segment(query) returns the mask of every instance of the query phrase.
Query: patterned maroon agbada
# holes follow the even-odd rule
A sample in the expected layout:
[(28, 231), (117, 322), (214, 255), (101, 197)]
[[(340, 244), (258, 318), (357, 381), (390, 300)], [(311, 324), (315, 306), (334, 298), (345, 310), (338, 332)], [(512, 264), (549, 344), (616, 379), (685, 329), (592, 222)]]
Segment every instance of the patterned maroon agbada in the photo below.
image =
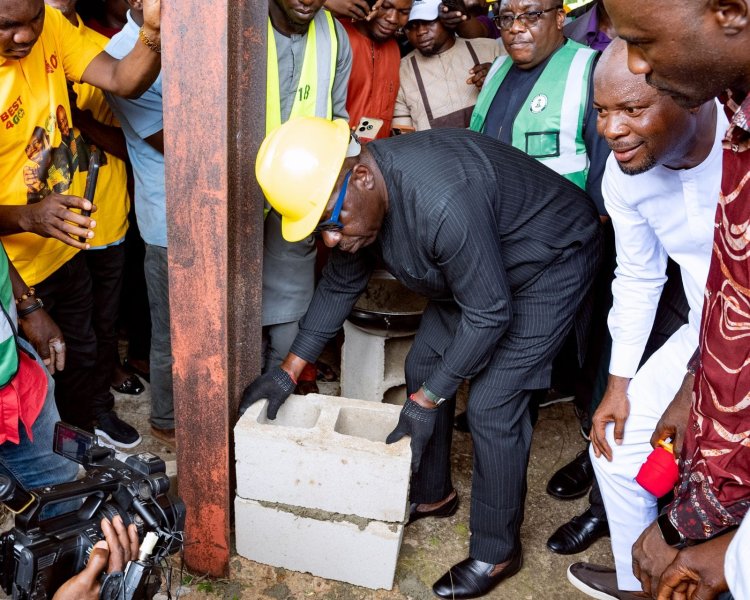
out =
[(670, 509), (672, 520), (687, 538), (704, 539), (740, 522), (750, 506), (750, 95), (741, 99), (729, 92), (723, 100), (730, 124), (724, 143), (722, 187), (715, 219), (714, 246), (704, 298), (700, 340), (700, 365), (696, 373), (695, 393), (682, 452), (681, 481)]

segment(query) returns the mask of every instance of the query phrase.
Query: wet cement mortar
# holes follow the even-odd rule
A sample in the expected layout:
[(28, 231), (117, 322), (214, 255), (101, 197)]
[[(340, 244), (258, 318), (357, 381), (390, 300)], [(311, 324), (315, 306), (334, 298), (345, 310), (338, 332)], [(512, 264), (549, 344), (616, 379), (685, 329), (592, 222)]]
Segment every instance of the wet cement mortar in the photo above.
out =
[[(174, 557), (172, 597), (193, 600), (249, 600), (253, 599), (298, 600), (424, 600), (435, 598), (431, 590), (432, 585), (450, 566), (468, 557), (469, 537), (468, 523), (472, 464), (471, 435), (454, 431), (452, 464), (454, 485), (460, 497), (460, 507), (454, 516), (444, 519), (423, 519), (405, 528), (393, 590), (373, 590), (253, 562), (237, 555), (233, 544), (229, 578), (219, 581), (181, 570), (178, 557)], [(522, 535), (524, 562), (522, 570), (484, 597), (489, 599), (558, 600), (587, 598), (567, 582), (566, 571), (571, 562), (584, 561), (613, 566), (608, 537), (600, 540), (584, 553), (570, 557), (557, 555), (545, 549), (546, 540), (558, 526), (587, 508), (587, 498), (563, 502), (546, 495), (545, 486), (550, 476), (583, 449), (585, 443), (578, 432), (578, 421), (569, 402), (542, 409), (534, 433), (528, 476), (528, 491)], [(136, 397), (116, 394), (116, 408), (120, 416), (138, 428), (145, 439), (134, 451), (152, 451), (167, 461), (176, 459), (175, 452), (150, 435), (148, 422), (150, 391), (146, 383), (146, 392)], [(321, 384), (321, 393), (335, 395), (338, 391), (337, 384)], [(458, 405), (460, 411), (465, 400), (460, 393)], [(155, 600), (166, 600), (166, 594), (159, 593)]]

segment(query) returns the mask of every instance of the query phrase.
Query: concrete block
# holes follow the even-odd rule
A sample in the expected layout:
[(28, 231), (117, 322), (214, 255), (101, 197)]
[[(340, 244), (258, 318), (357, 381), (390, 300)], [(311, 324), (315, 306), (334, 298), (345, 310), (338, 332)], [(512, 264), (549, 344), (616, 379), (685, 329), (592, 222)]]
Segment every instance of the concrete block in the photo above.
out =
[(408, 436), (391, 446), (384, 443), (387, 436), (396, 426), (400, 410), (399, 406), (312, 394), (305, 396), (291, 396), (282, 406), (274, 422), (266, 418), (266, 400), (260, 401), (249, 408), (235, 426), (235, 449), (238, 497), (307, 508), (389, 522), (402, 523), (406, 518), (411, 454)]
[(382, 402), (390, 389), (405, 385), (404, 363), (406, 356), (412, 345), (415, 336), (387, 337), (367, 332), (346, 320), (344, 324), (345, 341), (342, 349), (341, 370), (341, 392), (343, 396), (376, 402)]
[(256, 562), (298, 571), (374, 589), (392, 589), (396, 565), (404, 526), (375, 521), (329, 520), (333, 515), (296, 514), (284, 507), (270, 506), (237, 497), (235, 501), (236, 541), (237, 553)]

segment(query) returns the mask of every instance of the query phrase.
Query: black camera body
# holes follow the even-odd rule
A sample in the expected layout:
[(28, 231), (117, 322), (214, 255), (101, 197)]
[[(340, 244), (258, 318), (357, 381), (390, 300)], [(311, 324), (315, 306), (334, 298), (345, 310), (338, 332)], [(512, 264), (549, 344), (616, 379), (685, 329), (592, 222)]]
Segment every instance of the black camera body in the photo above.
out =
[[(104, 537), (100, 528), (101, 518), (120, 515), (125, 525), (135, 522), (141, 542), (148, 531), (158, 533), (159, 540), (154, 552), (154, 564), (180, 549), (185, 518), (185, 505), (180, 499), (167, 494), (170, 483), (163, 460), (149, 452), (128, 456), (124, 462), (115, 458), (115, 450), (98, 444), (95, 436), (77, 428), (58, 422), (55, 428), (54, 452), (80, 463), (86, 470), (85, 476), (75, 481), (26, 491), (7, 477), (0, 476), (0, 498), (16, 515), (14, 528), (0, 537), (0, 587), (15, 600), (44, 600), (51, 597), (62, 584), (85, 567), (93, 545)], [(128, 598), (150, 598), (158, 589), (160, 579), (158, 569), (141, 570), (148, 581), (139, 582), (137, 595)], [(54, 516), (44, 514), (51, 506), (61, 513)]]

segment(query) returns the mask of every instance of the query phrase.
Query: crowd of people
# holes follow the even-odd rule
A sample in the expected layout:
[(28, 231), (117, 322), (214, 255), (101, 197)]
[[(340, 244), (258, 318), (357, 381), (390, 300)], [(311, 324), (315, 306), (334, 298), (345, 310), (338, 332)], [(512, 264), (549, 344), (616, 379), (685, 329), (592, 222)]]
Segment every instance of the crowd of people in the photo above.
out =
[[(412, 453), (409, 521), (455, 515), (460, 501), (449, 472), (453, 430), (469, 431), (474, 445), (469, 556), (449, 569), (432, 587), (438, 598), (473, 598), (485, 595), (523, 568), (522, 532), (531, 436), (539, 408), (573, 395), (588, 447), (550, 479), (547, 492), (563, 500), (590, 493), (591, 507), (552, 533), (547, 548), (561, 554), (577, 554), (609, 534), (616, 569), (581, 562), (570, 565), (567, 577), (578, 590), (597, 598), (750, 598), (750, 525), (742, 522), (750, 502), (750, 391), (748, 387), (748, 207), (750, 3), (596, 0), (571, 7), (557, 0), (462, 0), (268, 0), (266, 137), (255, 162), (256, 175), (265, 195), (262, 297), (262, 374), (245, 389), (239, 411), (264, 398), (272, 420), (290, 393), (315, 391), (318, 355), (336, 336), (375, 268), (383, 268), (429, 301), (405, 365), (408, 396), (388, 444), (409, 435)], [(115, 414), (113, 393), (142, 394), (144, 377), (151, 385), (151, 434), (174, 447), (167, 231), (159, 0), (0, 0), (0, 120), (3, 124), (0, 214), (0, 299), (5, 317), (0, 327), (0, 465), (28, 488), (71, 480), (77, 467), (51, 451), (52, 427), (59, 417), (122, 449), (138, 446), (142, 434)], [(653, 447), (669, 441), (681, 473), (671, 495), (659, 500), (634, 480)], [(467, 412), (456, 416), (456, 390), (468, 381)], [(128, 359), (122, 363), (118, 341), (127, 332)], [(96, 191), (85, 194), (93, 172), (98, 172)], [(97, 588), (88, 571), (85, 589)]]

